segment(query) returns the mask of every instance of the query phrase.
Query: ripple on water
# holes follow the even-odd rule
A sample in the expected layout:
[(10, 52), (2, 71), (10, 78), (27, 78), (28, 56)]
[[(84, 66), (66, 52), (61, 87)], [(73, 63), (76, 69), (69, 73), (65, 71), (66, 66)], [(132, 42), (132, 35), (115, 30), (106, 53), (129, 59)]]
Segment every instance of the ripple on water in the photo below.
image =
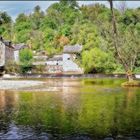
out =
[(34, 133), (32, 129), (30, 128), (25, 128), (16, 126), (14, 123), (11, 123), (9, 126), (9, 128), (7, 132), (5, 133), (0, 133), (0, 140), (20, 140), (27, 139), (25, 140), (32, 139), (39, 140), (37, 139), (44, 140), (49, 140), (49, 135), (46, 133), (42, 133), (38, 135)]

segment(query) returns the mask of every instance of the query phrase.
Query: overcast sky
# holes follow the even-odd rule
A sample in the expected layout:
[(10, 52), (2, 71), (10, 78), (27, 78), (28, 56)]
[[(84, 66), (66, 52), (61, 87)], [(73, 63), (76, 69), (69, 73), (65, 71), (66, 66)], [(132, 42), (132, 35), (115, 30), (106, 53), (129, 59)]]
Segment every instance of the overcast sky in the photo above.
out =
[[(12, 16), (13, 19), (15, 19), (19, 13), (23, 13), (23, 12), (27, 14), (31, 12), (36, 5), (40, 5), (40, 7), (44, 10), (45, 10), (53, 3), (57, 1), (0, 1), (0, 11), (4, 11), (8, 12), (9, 15)], [(131, 8), (133, 8), (140, 7), (140, 1), (128, 1), (126, 2), (128, 7)], [(103, 4), (108, 5), (108, 2), (106, 1), (98, 1), (94, 2), (96, 1), (78, 1), (79, 5), (85, 4), (89, 4), (96, 3), (96, 2), (103, 3)], [(117, 2), (119, 1), (115, 2), (115, 5), (118, 5), (119, 2)]]

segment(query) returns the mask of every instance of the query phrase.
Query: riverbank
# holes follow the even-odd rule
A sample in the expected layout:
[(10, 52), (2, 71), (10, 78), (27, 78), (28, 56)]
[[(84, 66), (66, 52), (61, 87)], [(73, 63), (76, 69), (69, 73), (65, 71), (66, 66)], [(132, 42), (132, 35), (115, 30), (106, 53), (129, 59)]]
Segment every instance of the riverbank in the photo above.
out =
[(4, 90), (8, 90), (12, 89), (17, 90), (23, 88), (27, 88), (41, 85), (45, 82), (41, 81), (38, 81), (28, 80), (0, 80), (0, 89)]
[(20, 79), (24, 79), (28, 78), (28, 79), (32, 78), (30, 79), (34, 78), (37, 79), (42, 78), (40, 79), (45, 78), (126, 78), (126, 75), (124, 74), (18, 74), (16, 75), (6, 74), (2, 76), (2, 79), (18, 79), (16, 78)]

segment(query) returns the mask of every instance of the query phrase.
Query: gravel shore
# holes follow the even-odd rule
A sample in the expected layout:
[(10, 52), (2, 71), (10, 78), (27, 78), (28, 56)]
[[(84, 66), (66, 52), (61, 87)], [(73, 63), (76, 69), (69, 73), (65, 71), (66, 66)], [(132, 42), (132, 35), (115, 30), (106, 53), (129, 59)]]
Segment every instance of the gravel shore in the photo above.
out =
[(0, 89), (6, 90), (4, 89), (8, 90), (6, 89), (11, 89), (15, 90), (24, 88), (28, 87), (27, 88), (41, 85), (45, 82), (40, 81), (26, 80), (0, 80)]

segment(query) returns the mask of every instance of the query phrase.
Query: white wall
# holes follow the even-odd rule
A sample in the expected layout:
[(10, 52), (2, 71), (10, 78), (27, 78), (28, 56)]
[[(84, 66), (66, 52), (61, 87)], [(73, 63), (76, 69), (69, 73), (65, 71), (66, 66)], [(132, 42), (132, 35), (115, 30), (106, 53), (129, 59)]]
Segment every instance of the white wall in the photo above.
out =
[(46, 61), (46, 65), (63, 65), (63, 61)]
[(57, 66), (62, 66), (63, 70), (63, 72), (75, 72), (82, 73), (82, 69), (73, 61), (75, 59), (76, 55), (68, 54), (64, 53), (62, 57), (63, 57), (63, 61), (46, 61), (46, 65), (51, 66), (49, 68), (49, 72), (55, 71), (56, 70), (57, 72)]
[(70, 54), (68, 54), (64, 53), (63, 56), (63, 71), (66, 72), (82, 72), (82, 69), (74, 62), (73, 61), (73, 56)]
[(0, 66), (4, 66), (5, 64), (5, 46), (0, 40)]
[(15, 62), (17, 62), (18, 64), (19, 60), (19, 50), (15, 50), (17, 51), (14, 51), (14, 58)]

